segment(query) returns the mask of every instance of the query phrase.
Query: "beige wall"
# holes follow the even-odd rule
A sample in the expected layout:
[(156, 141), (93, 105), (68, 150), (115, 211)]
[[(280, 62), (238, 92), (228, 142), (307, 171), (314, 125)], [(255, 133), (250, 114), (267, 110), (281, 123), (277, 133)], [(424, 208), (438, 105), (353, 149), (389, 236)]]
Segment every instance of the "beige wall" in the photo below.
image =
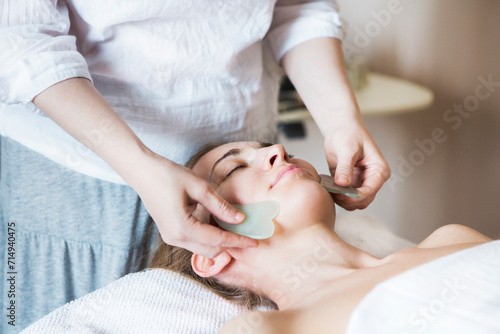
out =
[[(371, 0), (339, 0), (343, 16), (349, 23), (349, 32), (346, 44), (358, 49), (349, 49), (351, 53), (364, 55), (369, 61), (372, 70), (409, 79), (433, 89), (435, 96), (435, 103), (430, 109), (410, 114), (380, 117), (366, 117), (365, 121), (391, 166), (394, 176), (401, 176), (404, 182), (396, 182), (395, 178), (381, 190), (375, 201), (367, 210), (385, 222), (396, 232), (417, 242), (442, 224), (455, 223), (467, 225), (495, 238), (500, 238), (500, 87), (494, 87), (491, 94), (485, 87), (477, 88), (482, 85), (478, 77), (489, 78), (500, 84), (500, 1), (492, 0), (409, 0), (393, 1)], [(442, 128), (448, 138), (442, 143), (437, 143), (434, 151), (418, 161), (422, 156), (415, 141), (428, 139), (435, 128)], [(463, 116), (446, 110), (468, 102), (471, 109), (478, 109)], [(413, 172), (401, 169), (402, 161), (411, 159), (416, 165)], [(387, 14), (390, 8), (393, 13), (388, 20), (388, 15), (382, 16), (385, 20), (378, 24), (372, 11)], [(368, 38), (360, 39), (360, 31), (370, 29)], [(474, 98), (476, 92), (481, 99)], [(474, 106), (473, 102), (479, 102), (479, 106)]]

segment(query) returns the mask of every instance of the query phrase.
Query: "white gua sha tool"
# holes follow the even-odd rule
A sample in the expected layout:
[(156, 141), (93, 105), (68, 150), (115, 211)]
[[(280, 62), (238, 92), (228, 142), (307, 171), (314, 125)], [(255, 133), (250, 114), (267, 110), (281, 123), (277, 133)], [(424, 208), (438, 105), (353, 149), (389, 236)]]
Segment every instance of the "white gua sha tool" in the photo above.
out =
[(255, 239), (265, 239), (270, 237), (273, 235), (275, 228), (273, 220), (279, 213), (279, 206), (277, 202), (273, 201), (267, 201), (263, 202), (237, 205), (239, 204), (232, 204), (232, 206), (244, 212), (246, 216), (245, 220), (239, 224), (229, 224), (222, 221), (214, 216), (215, 220), (219, 226), (228, 231), (232, 232)]
[(331, 175), (320, 174), (320, 183), (328, 192), (333, 193), (338, 193), (354, 198), (361, 198), (361, 194), (355, 188), (351, 186), (347, 187), (343, 187), (336, 184), (335, 185), (334, 179)]

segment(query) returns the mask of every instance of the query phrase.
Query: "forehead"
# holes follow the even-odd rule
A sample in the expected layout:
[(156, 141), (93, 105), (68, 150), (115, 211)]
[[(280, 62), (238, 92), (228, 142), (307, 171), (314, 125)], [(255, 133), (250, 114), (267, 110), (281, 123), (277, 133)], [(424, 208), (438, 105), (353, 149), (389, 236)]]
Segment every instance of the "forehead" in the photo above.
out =
[(238, 149), (253, 148), (260, 148), (259, 144), (256, 142), (234, 142), (219, 146), (216, 148), (203, 155), (193, 167), (192, 170), (206, 180), (208, 180), (209, 173), (212, 167), (217, 160), (221, 158), (224, 154), (230, 150), (238, 148)]

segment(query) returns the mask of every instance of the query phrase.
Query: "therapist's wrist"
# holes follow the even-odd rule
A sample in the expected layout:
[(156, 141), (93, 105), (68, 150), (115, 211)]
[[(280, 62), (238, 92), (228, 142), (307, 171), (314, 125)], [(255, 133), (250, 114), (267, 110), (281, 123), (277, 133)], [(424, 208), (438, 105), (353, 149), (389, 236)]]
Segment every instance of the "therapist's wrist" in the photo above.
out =
[(348, 106), (337, 106), (315, 111), (310, 111), (311, 114), (323, 136), (326, 137), (340, 128), (351, 127), (364, 126), (364, 122), (361, 116), (358, 106), (346, 105)]
[(142, 189), (142, 187), (154, 173), (154, 166), (158, 165), (159, 160), (168, 160), (160, 156), (148, 148), (139, 139), (135, 142), (131, 142), (121, 147), (120, 152), (116, 152), (116, 158), (113, 158), (113, 163), (109, 165), (125, 180), (125, 182), (138, 192)]

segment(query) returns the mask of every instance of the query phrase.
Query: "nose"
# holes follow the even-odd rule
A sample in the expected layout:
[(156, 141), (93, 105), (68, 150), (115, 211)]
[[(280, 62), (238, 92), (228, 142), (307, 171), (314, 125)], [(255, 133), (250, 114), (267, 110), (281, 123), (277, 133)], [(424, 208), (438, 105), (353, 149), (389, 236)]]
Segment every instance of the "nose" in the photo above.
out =
[(287, 153), (283, 145), (279, 144), (275, 144), (266, 148), (264, 163), (264, 170), (270, 170), (276, 163), (281, 164), (282, 162), (287, 161), (288, 157)]

